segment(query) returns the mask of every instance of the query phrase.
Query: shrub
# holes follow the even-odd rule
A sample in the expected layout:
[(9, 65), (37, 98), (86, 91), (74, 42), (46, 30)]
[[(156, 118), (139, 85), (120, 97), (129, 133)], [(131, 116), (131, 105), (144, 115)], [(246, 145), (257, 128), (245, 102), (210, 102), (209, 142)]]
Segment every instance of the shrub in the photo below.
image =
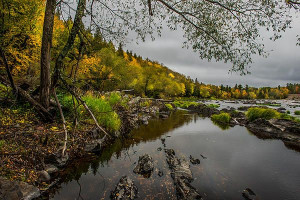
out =
[(177, 107), (186, 109), (191, 106), (194, 105), (195, 106), (199, 105), (199, 103), (187, 101), (174, 101), (173, 104)]
[(173, 106), (170, 104), (165, 104), (166, 107), (170, 110), (174, 110)]
[(293, 113), (296, 115), (300, 115), (300, 110), (298, 110)]
[(287, 111), (286, 114), (290, 114), (290, 111)]
[(253, 121), (256, 119), (261, 118), (268, 120), (271, 119), (275, 118), (279, 118), (280, 117), (280, 113), (277, 111), (270, 108), (249, 108), (246, 114), (248, 120)]
[[(99, 98), (91, 94), (87, 94), (82, 97), (82, 99), (87, 105), (93, 113), (98, 122), (101, 126), (103, 126), (110, 131), (118, 131), (121, 125), (121, 121), (118, 115), (115, 111), (113, 111), (112, 107), (121, 101), (121, 96), (117, 93), (112, 93), (111, 95), (107, 97), (103, 97)], [(65, 112), (67, 116), (72, 117), (74, 108), (72, 97), (71, 95), (65, 95), (63, 96), (59, 96), (60, 100), (60, 102), (68, 112)], [(78, 106), (77, 102), (75, 99), (75, 104), (78, 110), (79, 116), (80, 118), (89, 119), (90, 119), (89, 114), (82, 105)]]
[(221, 106), (217, 104), (209, 104), (208, 107), (213, 108), (219, 108)]
[(211, 116), (211, 119), (216, 122), (220, 122), (226, 124), (228, 124), (229, 123), (231, 118), (230, 114), (226, 113), (222, 113), (218, 114), (215, 114)]

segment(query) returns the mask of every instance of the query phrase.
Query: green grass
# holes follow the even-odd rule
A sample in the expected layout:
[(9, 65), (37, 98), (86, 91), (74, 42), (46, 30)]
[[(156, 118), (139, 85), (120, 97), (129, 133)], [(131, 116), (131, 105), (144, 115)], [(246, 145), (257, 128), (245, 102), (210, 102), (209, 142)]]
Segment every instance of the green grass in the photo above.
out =
[(275, 118), (280, 118), (280, 113), (277, 111), (270, 108), (249, 108), (247, 112), (246, 111), (246, 115), (249, 121), (253, 121), (259, 118), (262, 118), (268, 120)]
[(217, 104), (209, 104), (208, 107), (213, 108), (219, 108), (221, 106)]
[(169, 109), (167, 110), (172, 110), (170, 111), (174, 110), (173, 106), (170, 104), (165, 104), (165, 106)]
[(276, 107), (280, 107), (281, 105), (282, 104), (278, 104), (266, 103), (259, 103), (256, 105), (269, 106)]
[(177, 107), (186, 109), (193, 105), (195, 106), (199, 105), (199, 103), (187, 101), (179, 101), (177, 100), (172, 103)]
[[(97, 97), (93, 95), (89, 94), (82, 96), (82, 99), (87, 105), (93, 113), (95, 117), (100, 125), (105, 127), (108, 131), (118, 131), (121, 125), (121, 121), (118, 115), (113, 109), (113, 107), (119, 103), (123, 103), (121, 101), (122, 99), (120, 95), (116, 93), (111, 93), (110, 96), (103, 97)], [(68, 117), (73, 117), (74, 115), (74, 107), (73, 103), (72, 96), (68, 95), (63, 95), (65, 96), (60, 96), (60, 101), (63, 106), (67, 111), (67, 113), (66, 111)], [(92, 122), (91, 118), (88, 113), (82, 105), (78, 105), (78, 104), (75, 99), (75, 106), (76, 104), (78, 114), (80, 119)]]
[(228, 124), (229, 123), (231, 118), (230, 114), (226, 113), (222, 113), (218, 114), (215, 114), (211, 116), (211, 119), (216, 122), (220, 122), (226, 124)]
[(293, 113), (296, 115), (300, 115), (300, 110), (298, 110)]

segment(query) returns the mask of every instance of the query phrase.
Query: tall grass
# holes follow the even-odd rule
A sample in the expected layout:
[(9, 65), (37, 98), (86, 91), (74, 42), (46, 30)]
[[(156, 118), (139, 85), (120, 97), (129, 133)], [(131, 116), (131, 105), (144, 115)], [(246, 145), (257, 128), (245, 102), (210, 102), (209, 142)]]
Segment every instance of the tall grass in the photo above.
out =
[(220, 122), (226, 124), (228, 124), (230, 121), (231, 117), (229, 113), (221, 113), (219, 114), (215, 114), (211, 116), (211, 119), (216, 122)]
[[(112, 93), (108, 96), (97, 96), (89, 93), (83, 96), (82, 97), (82, 101), (83, 100), (93, 113), (99, 124), (104, 127), (109, 131), (118, 131), (121, 125), (121, 121), (118, 115), (113, 109), (113, 107), (119, 103), (122, 103), (122, 99), (120, 95), (117, 93)], [(73, 100), (71, 95), (63, 95), (65, 96), (60, 96), (60, 99), (61, 103), (67, 111), (67, 113), (65, 113), (71, 117), (74, 116), (74, 105)], [(88, 113), (83, 106), (78, 104), (76, 100), (75, 101), (75, 106), (79, 115), (80, 120), (88, 121), (92, 122), (92, 121)]]
[(280, 118), (280, 113), (277, 111), (270, 108), (249, 108), (247, 112), (246, 111), (246, 115), (249, 121), (253, 121), (259, 118), (265, 119), (268, 120), (275, 118)]

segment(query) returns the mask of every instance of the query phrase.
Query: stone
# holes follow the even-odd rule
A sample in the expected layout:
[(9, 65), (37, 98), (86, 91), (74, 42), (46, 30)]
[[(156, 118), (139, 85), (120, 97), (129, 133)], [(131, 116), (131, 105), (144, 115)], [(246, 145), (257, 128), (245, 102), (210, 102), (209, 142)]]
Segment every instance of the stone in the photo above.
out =
[(50, 174), (52, 174), (58, 172), (58, 168), (55, 166), (51, 164), (47, 164), (45, 167), (45, 171)]
[(49, 182), (51, 178), (48, 172), (44, 170), (40, 171), (38, 173), (38, 181), (41, 182)]
[(246, 200), (256, 200), (256, 198), (257, 200), (256, 195), (250, 188), (245, 188), (247, 189), (243, 190), (242, 195)]
[(0, 178), (0, 199), (3, 200), (21, 200), (19, 199), (26, 200), (31, 200), (40, 196), (40, 192), (39, 189), (33, 186), (28, 184), (28, 183), (16, 181), (11, 181), (5, 178), (1, 177)]
[(153, 159), (150, 155), (146, 154), (144, 155), (139, 157), (138, 163), (136, 167), (134, 168), (133, 172), (137, 174), (140, 174), (147, 178), (149, 178), (151, 176), (154, 169)]
[(137, 192), (138, 192), (137, 188), (134, 184), (134, 183), (129, 177), (125, 176), (123, 176), (120, 180), (116, 187), (114, 191), (111, 192), (110, 198), (113, 200), (132, 200), (136, 198), (137, 198)]
[(190, 162), (194, 165), (199, 165), (200, 164), (200, 160), (195, 158), (190, 155)]
[(168, 164), (171, 171), (171, 176), (173, 180), (176, 190), (177, 199), (182, 200), (189, 200), (202, 199), (201, 195), (197, 192), (195, 188), (190, 184), (193, 180), (192, 171), (191, 173), (189, 162), (188, 162), (184, 159), (180, 159), (175, 156), (175, 151), (172, 149), (165, 149), (166, 156), (166, 160)]

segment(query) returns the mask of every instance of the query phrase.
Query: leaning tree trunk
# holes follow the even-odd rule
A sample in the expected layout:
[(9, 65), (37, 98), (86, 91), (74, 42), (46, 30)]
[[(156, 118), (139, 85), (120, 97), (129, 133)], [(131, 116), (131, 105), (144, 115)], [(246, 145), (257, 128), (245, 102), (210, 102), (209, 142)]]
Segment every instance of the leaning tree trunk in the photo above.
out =
[(41, 51), (41, 59), (40, 63), (41, 67), (40, 76), (40, 102), (43, 107), (47, 109), (49, 108), (50, 100), (50, 90), (51, 84), (50, 71), (51, 51), (53, 32), (54, 19), (56, 4), (56, 0), (47, 0), (45, 14), (44, 18), (43, 33)]
[(81, 26), (83, 26), (82, 19), (84, 16), (84, 14), (86, 6), (86, 0), (79, 0), (77, 8), (73, 25), (67, 41), (64, 47), (60, 53), (56, 61), (55, 65), (55, 69), (54, 74), (52, 80), (52, 89), (54, 90), (55, 86), (56, 87), (60, 74), (63, 65), (63, 61), (72, 47), (73, 47), (76, 37), (80, 30)]

